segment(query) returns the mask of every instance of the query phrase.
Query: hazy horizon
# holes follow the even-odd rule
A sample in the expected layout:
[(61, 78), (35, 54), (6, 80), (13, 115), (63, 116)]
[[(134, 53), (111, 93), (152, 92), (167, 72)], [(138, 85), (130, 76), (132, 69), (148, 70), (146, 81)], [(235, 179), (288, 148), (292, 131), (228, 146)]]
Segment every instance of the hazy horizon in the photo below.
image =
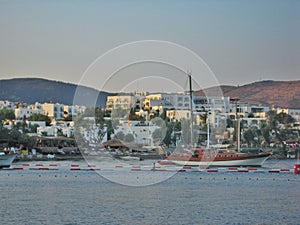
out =
[[(86, 72), (97, 59), (118, 46), (137, 41), (152, 40), (171, 42), (190, 50), (199, 56), (211, 71), (214, 84), (239, 86), (263, 80), (285, 81), (299, 80), (300, 62), (300, 31), (297, 27), (300, 20), (300, 2), (292, 0), (283, 1), (279, 0), (267, 0), (241, 1), (235, 0), (221, 1), (217, 0), (197, 1), (192, 0), (182, 1), (143, 1), (115, 0), (111, 1), (51, 0), (42, 1), (34, 0), (0, 0), (0, 26), (1, 30), (0, 43), (0, 79), (5, 79), (31, 77), (42, 78), (77, 84), (83, 84), (97, 89), (114, 74), (108, 73), (100, 68), (95, 75), (86, 76)], [(156, 77), (158, 73), (152, 74), (152, 69), (147, 71), (138, 70), (140, 78), (146, 78), (133, 84), (134, 88), (143, 86), (145, 83), (160, 90), (172, 85), (173, 80), (169, 77), (163, 79), (159, 81), (146, 79), (149, 76)], [(183, 58), (181, 69), (185, 71), (193, 71), (201, 81), (204, 75), (199, 73), (193, 64)], [(128, 80), (122, 84), (128, 88), (132, 83), (127, 73), (119, 74), (118, 81)], [(210, 81), (203, 80), (200, 86), (207, 87), (212, 86)], [(110, 64), (117, 64), (122, 62), (116, 54), (115, 62), (110, 60)], [(168, 68), (168, 73), (172, 71), (179, 72), (178, 68)], [(134, 55), (135, 51), (127, 53)], [(169, 58), (174, 56), (169, 52)]]

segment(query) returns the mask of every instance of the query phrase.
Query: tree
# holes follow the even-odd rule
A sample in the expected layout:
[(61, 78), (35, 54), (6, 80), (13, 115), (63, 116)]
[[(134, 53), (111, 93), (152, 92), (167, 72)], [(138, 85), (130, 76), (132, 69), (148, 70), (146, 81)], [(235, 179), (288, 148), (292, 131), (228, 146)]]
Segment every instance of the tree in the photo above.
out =
[(116, 135), (115, 135), (117, 139), (124, 140), (125, 136), (125, 135), (122, 131), (118, 131), (120, 132), (116, 133)]
[(244, 140), (246, 141), (247, 145), (253, 147), (257, 147), (259, 145), (260, 141), (260, 135), (261, 137), (259, 129), (255, 126), (251, 126), (253, 127), (250, 127), (246, 130), (244, 131), (243, 136)]
[[(158, 129), (153, 132), (154, 134), (153, 140), (155, 140), (156, 144), (160, 144), (166, 137), (168, 129), (166, 124), (164, 120), (163, 121), (160, 117), (156, 117), (151, 120), (153, 124), (154, 124), (160, 128)], [(168, 140), (167, 142), (169, 142)]]
[(95, 110), (95, 123), (98, 124), (104, 124), (104, 112), (100, 107), (96, 107)]
[(4, 108), (0, 110), (0, 121), (8, 119), (9, 120), (15, 119), (14, 111), (10, 109)]
[(39, 114), (32, 114), (28, 119), (28, 121), (44, 121), (46, 122), (46, 126), (50, 126), (51, 122), (51, 120), (47, 115)]
[(99, 141), (103, 140), (104, 137), (107, 131), (107, 129), (105, 129), (104, 111), (104, 109), (103, 111), (100, 107), (96, 107), (95, 110), (95, 122), (96, 126), (98, 129), (98, 137)]
[(251, 111), (248, 116), (248, 118), (254, 118), (255, 117), (253, 113)]
[(163, 109), (163, 111), (160, 116), (161, 119), (165, 121), (169, 120), (168, 119), (167, 114), (167, 110), (165, 109)]
[(263, 122), (260, 125), (260, 127), (261, 133), (264, 139), (265, 142), (269, 147), (270, 143), (270, 128), (267, 123)]
[(226, 120), (227, 127), (226, 125), (227, 128), (234, 127), (235, 127), (235, 121), (231, 118), (229, 116)]
[(295, 122), (295, 119), (293, 117), (286, 113), (282, 112), (278, 114), (276, 114), (275, 118), (277, 119), (280, 124), (285, 124), (285, 125)]
[(186, 145), (189, 145), (190, 143), (191, 138), (190, 125), (190, 121), (186, 119), (182, 119), (181, 122), (181, 142)]
[(129, 133), (125, 135), (124, 140), (126, 142), (133, 142), (134, 140), (134, 136), (130, 133)]
[(128, 113), (128, 110), (120, 108), (121, 107), (118, 107), (111, 112), (111, 117), (116, 119), (125, 118), (125, 117)]
[(114, 132), (113, 125), (112, 127), (112, 122), (113, 121), (109, 120), (106, 122), (107, 130), (107, 139), (110, 140), (111, 138), (111, 136)]
[(72, 115), (68, 114), (68, 115), (65, 116), (67, 117), (64, 117), (64, 121), (72, 121), (73, 119)]
[(169, 147), (169, 146), (172, 142), (172, 139), (171, 134), (172, 136), (174, 124), (172, 123), (168, 123), (167, 128), (166, 134), (163, 140), (164, 143)]
[(61, 128), (57, 128), (57, 136), (64, 136), (63, 132)]
[(152, 119), (151, 122), (157, 126), (162, 127), (166, 127), (166, 123), (165, 122), (162, 118), (158, 117), (156, 117)]
[(37, 128), (40, 126), (36, 124), (33, 125), (29, 124), (29, 132), (32, 133), (36, 133), (37, 132)]
[(156, 129), (152, 134), (153, 141), (155, 145), (157, 145), (161, 144), (161, 143), (163, 139), (162, 130), (160, 129)]

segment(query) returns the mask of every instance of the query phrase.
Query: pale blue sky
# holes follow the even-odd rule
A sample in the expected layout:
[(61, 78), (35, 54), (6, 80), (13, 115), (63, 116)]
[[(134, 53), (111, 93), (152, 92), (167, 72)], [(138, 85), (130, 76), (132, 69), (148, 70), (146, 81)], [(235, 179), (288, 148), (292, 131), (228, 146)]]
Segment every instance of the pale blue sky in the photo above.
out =
[(300, 62), (300, 1), (294, 0), (189, 0), (175, 0), (171, 1), (155, 0), (151, 1), (143, 0), (114, 0), (108, 1), (82, 0), (0, 0), (0, 78), (27, 77), (39, 77), (76, 83), (80, 81), (82, 75), (87, 68), (95, 59), (109, 50), (119, 45), (134, 41), (145, 40), (162, 40), (176, 43), (190, 49), (199, 55), (211, 68), (220, 84), (241, 85), (263, 79), (282, 80), (299, 80)]

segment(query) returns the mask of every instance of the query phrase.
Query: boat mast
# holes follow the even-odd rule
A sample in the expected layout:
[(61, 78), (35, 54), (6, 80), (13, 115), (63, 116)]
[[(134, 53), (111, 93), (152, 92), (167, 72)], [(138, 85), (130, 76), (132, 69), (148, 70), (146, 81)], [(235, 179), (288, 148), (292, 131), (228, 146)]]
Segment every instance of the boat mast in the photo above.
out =
[(189, 87), (190, 103), (190, 120), (191, 118), (190, 126), (191, 126), (190, 130), (191, 134), (190, 132), (191, 137), (190, 138), (190, 143), (192, 147), (193, 145), (193, 106), (192, 101), (193, 103), (192, 96), (193, 98), (192, 83), (192, 79), (191, 75), (192, 76), (190, 71), (187, 72), (187, 73), (189, 80)]
[(237, 98), (230, 98), (230, 102), (231, 101), (235, 103), (235, 110), (236, 124), (235, 128), (236, 130), (236, 134), (237, 148), (238, 153), (240, 150), (240, 121), (238, 111), (238, 105), (237, 105), (239, 100), (241, 99)]

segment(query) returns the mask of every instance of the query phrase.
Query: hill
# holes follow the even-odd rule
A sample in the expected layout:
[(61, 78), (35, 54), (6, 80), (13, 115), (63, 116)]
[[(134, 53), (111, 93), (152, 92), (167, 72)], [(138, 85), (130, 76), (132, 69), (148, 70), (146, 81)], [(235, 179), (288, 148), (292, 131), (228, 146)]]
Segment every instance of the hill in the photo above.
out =
[[(239, 98), (243, 102), (253, 104), (268, 106), (272, 106), (286, 108), (296, 109), (300, 109), (300, 80), (294, 81), (277, 81), (268, 80), (264, 81), (256, 82), (240, 86), (226, 86), (222, 85), (220, 86), (222, 90), (224, 96), (235, 97)], [(212, 91), (216, 87), (206, 89), (206, 91)], [(201, 95), (204, 93), (201, 91), (197, 91), (196, 94)]]
[[(62, 103), (68, 105), (73, 105), (73, 100), (76, 88), (80, 88), (81, 98), (81, 105), (93, 106), (95, 97), (93, 96), (98, 96), (97, 105), (104, 107), (106, 102), (106, 98), (109, 93), (105, 92), (100, 92), (95, 89), (68, 83), (37, 78), (15, 78), (17, 79), (0, 80), (0, 100), (8, 100), (14, 102), (25, 102), (31, 104), (38, 102), (45, 102)], [(241, 99), (241, 102), (260, 105), (280, 107), (287, 108), (300, 109), (300, 80), (294, 81), (273, 81), (269, 80), (265, 81), (256, 82), (240, 86), (220, 85), (224, 96), (237, 97)], [(203, 90), (195, 91), (195, 95), (203, 95)], [(205, 90), (206, 91), (212, 91), (217, 87), (213, 87)]]
[(37, 78), (14, 78), (16, 79), (0, 80), (0, 99), (15, 102), (25, 102), (30, 104), (34, 104), (36, 102), (47, 102), (60, 103), (68, 105), (73, 105), (73, 99), (77, 88), (80, 88), (80, 101), (78, 104), (89, 106), (93, 106), (94, 104), (93, 100), (98, 96), (97, 101), (97, 105), (104, 107), (106, 102), (106, 98), (109, 93), (104, 92), (100, 92), (94, 89), (82, 86), (78, 86), (74, 84), (67, 83)]

